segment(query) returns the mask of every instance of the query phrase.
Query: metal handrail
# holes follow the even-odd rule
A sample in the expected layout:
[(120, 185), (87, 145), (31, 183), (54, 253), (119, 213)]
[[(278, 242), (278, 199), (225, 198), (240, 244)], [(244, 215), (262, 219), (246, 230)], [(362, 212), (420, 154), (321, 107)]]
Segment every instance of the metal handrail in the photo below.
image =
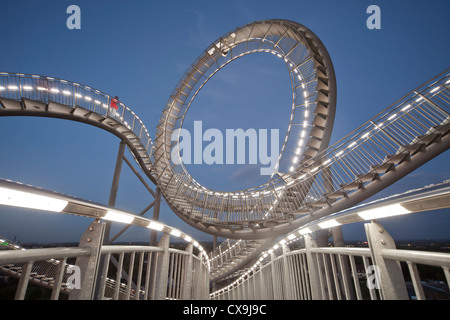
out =
[[(92, 255), (92, 248), (86, 247), (49, 248), (25, 249), (16, 245), (10, 250), (0, 250), (0, 269), (8, 274), (22, 277), (24, 273), (27, 278), (22, 281), (18, 288), (18, 292), (25, 292), (28, 281), (47, 287), (58, 293), (51, 296), (56, 299), (61, 289), (66, 294), (70, 292), (66, 282), (70, 274), (65, 270), (74, 265), (66, 264), (67, 259)], [(148, 299), (155, 290), (155, 286), (149, 287), (149, 277), (156, 277), (156, 268), (149, 269), (152, 258), (156, 260), (156, 255), (165, 252), (164, 248), (159, 247), (128, 245), (109, 245), (101, 247), (101, 254), (107, 256), (109, 260), (112, 254), (117, 254), (123, 258), (118, 260), (120, 269), (125, 271), (123, 255), (130, 255), (132, 262), (139, 254), (137, 281), (139, 285), (145, 283), (145, 289), (140, 289), (138, 295), (135, 283), (129, 279), (127, 273), (125, 282), (119, 281), (125, 273), (121, 272), (117, 279), (106, 278), (104, 292), (111, 294), (103, 298), (128, 299)], [(170, 285), (168, 286), (166, 299), (180, 299), (186, 290), (191, 290), (201, 298), (205, 298), (208, 292), (196, 292), (204, 290), (204, 286), (186, 287), (185, 271), (188, 259), (192, 255), (192, 263), (197, 264), (195, 268), (191, 267), (193, 274), (209, 274), (209, 268), (200, 257), (195, 256), (192, 252), (171, 248), (167, 248), (170, 255), (170, 263), (167, 270)], [(127, 270), (129, 274), (133, 274), (133, 265), (130, 263)], [(147, 265), (144, 269), (144, 253), (147, 257)]]
[[(371, 275), (367, 272), (372, 256), (371, 248), (337, 247), (321, 247), (317, 248), (301, 249), (281, 253), (273, 257), (265, 263), (254, 269), (248, 275), (244, 275), (242, 281), (211, 293), (210, 298), (215, 299), (293, 299), (313, 299), (310, 290), (311, 283), (310, 272), (305, 271), (312, 267), (306, 263), (306, 255), (312, 253), (314, 261), (323, 266), (319, 277), (322, 299), (364, 299), (361, 290), (359, 276), (367, 282)], [(380, 251), (384, 259), (407, 263), (417, 298), (421, 300), (426, 299), (419, 274), (417, 270), (416, 264), (440, 267), (444, 272), (448, 284), (450, 284), (450, 253), (428, 252), (414, 250), (384, 249)], [(279, 277), (278, 282), (288, 276), (291, 284), (290, 288), (286, 288), (284, 283), (279, 284), (285, 288), (275, 287), (263, 289), (261, 281), (265, 276), (269, 282), (271, 277)], [(374, 289), (369, 287), (370, 299), (375, 300), (383, 297), (382, 291), (377, 294)], [(359, 258), (364, 264), (364, 271), (360, 276), (356, 267), (355, 258)], [(344, 273), (345, 263), (348, 263), (350, 274), (345, 277)], [(354, 297), (349, 293), (354, 290)], [(274, 273), (273, 269), (280, 271)], [(286, 275), (279, 275), (278, 272)], [(269, 293), (273, 295), (268, 297)]]
[[(345, 225), (356, 223), (366, 220), (359, 213), (364, 212), (373, 211), (377, 209), (381, 212), (386, 211), (388, 207), (396, 206), (409, 208), (412, 212), (417, 212), (440, 209), (448, 206), (448, 200), (450, 193), (450, 181), (447, 180), (441, 183), (429, 185), (421, 188), (410, 190), (400, 194), (393, 195), (336, 213), (329, 217), (317, 220), (299, 228), (279, 239), (273, 244), (271, 249), (261, 253), (260, 257), (253, 266), (247, 266), (252, 270), (256, 270), (264, 265), (267, 261), (268, 256), (274, 254), (271, 259), (276, 260), (280, 257), (290, 255), (305, 249), (285, 252), (279, 250), (284, 244), (288, 245), (293, 249), (300, 245), (300, 248), (304, 247), (304, 236), (317, 231), (329, 228), (321, 225), (325, 222), (334, 221), (336, 226)], [(386, 249), (380, 253), (385, 259), (389, 259), (411, 263), (418, 263), (443, 267), (450, 277), (450, 273), (447, 272), (450, 255), (438, 253), (428, 253), (416, 252), (409, 250), (394, 250)], [(311, 247), (308, 252), (315, 254), (323, 254), (327, 255), (332, 254), (370, 258), (372, 254), (368, 248), (343, 247)], [(224, 264), (229, 263), (228, 256), (222, 258)]]
[(424, 264), (433, 266), (444, 267), (450, 268), (450, 253), (434, 252), (427, 252), (411, 250), (385, 249), (381, 251), (381, 255), (386, 259), (397, 261), (401, 261), (419, 264)]
[(311, 248), (310, 251), (312, 253), (333, 254), (345, 255), (350, 256), (354, 256), (369, 257), (371, 256), (370, 249), (368, 248), (345, 247), (319, 247), (317, 248)]
[(72, 248), (43, 248), (23, 250), (16, 250), (0, 251), (0, 265), (14, 264), (19, 263), (26, 263), (45, 260), (56, 259), (69, 258), (83, 256), (89, 256), (91, 253), (91, 248), (76, 247)]
[(115, 98), (103, 92), (88, 86), (62, 79), (46, 76), (18, 73), (0, 72), (0, 97), (17, 100), (26, 99), (35, 100), (48, 103), (51, 102), (57, 103), (75, 108), (80, 107), (98, 114), (104, 117), (111, 118), (125, 126), (135, 134), (140, 140), (149, 158), (151, 159), (154, 148), (153, 142), (147, 129), (140, 118), (128, 107), (122, 101), (117, 101), (117, 111), (112, 106), (111, 101)]

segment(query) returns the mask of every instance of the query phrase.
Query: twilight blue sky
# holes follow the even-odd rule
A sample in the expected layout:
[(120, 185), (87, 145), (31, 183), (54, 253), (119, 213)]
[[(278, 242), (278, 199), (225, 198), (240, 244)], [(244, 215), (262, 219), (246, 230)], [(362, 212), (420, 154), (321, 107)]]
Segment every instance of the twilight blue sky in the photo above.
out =
[[(279, 18), (293, 20), (305, 25), (318, 35), (329, 51), (334, 64), (338, 86), (338, 102), (332, 141), (336, 141), (414, 88), (450, 66), (449, 61), (450, 2), (445, 0), (421, 1), (365, 1), (359, 0), (325, 1), (205, 0), (179, 1), (49, 1), (1, 0), (0, 36), (3, 43), (0, 58), (0, 71), (6, 71), (46, 75), (82, 83), (118, 97), (138, 114), (154, 137), (156, 125), (163, 107), (181, 76), (202, 50), (219, 37), (234, 28), (258, 20)], [(17, 117), (0, 118), (0, 177), (17, 181), (107, 204), (119, 140), (115, 136), (83, 124), (63, 120)], [(212, 78), (199, 95), (189, 111), (186, 120), (187, 124), (201, 119), (204, 128), (279, 129), (282, 141), (288, 124), (291, 94), (288, 73), (284, 63), (271, 55), (260, 54), (245, 57), (231, 64)], [(15, 236), (21, 241), (77, 241), (90, 221), (79, 217), (0, 207), (0, 234), (11, 239)], [(188, 167), (196, 180), (212, 188), (232, 190), (254, 186), (266, 180), (258, 175), (258, 167), (245, 165), (215, 166), (198, 165)], [(396, 238), (450, 238), (450, 211), (433, 212), (386, 220), (386, 226)], [(369, 200), (450, 179), (449, 155), (448, 151)], [(124, 164), (117, 203), (118, 208), (138, 213), (153, 200), (128, 168)], [(178, 227), (201, 240), (212, 239), (181, 222), (164, 203), (161, 210), (161, 221)], [(67, 30), (66, 25), (66, 8), (73, 3), (81, 7), (81, 30)], [(381, 30), (366, 29), (366, 9), (371, 3), (381, 7)], [(148, 241), (148, 230), (132, 228), (119, 239), (125, 241)], [(344, 227), (346, 239), (359, 239), (364, 237), (361, 226)]]

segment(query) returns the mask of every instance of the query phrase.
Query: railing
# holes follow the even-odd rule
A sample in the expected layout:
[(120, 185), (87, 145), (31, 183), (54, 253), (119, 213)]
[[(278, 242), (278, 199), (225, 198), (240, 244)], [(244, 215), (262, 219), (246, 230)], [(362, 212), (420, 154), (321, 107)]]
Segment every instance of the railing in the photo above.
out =
[[(433, 127), (446, 124), (450, 121), (449, 109), (450, 95), (449, 88), (450, 74), (445, 72), (412, 92), (374, 117), (344, 138), (327, 149), (318, 157), (297, 168), (297, 177), (287, 184), (305, 199), (301, 207), (307, 207), (316, 202), (327, 200), (328, 195), (338, 192), (350, 193), (358, 188), (346, 188), (353, 182), (363, 183), (371, 180), (366, 180), (365, 176), (383, 173), (377, 170), (380, 166), (396, 157), (392, 164), (402, 162), (406, 156), (412, 153), (410, 148), (434, 131)], [(309, 180), (311, 188), (305, 188)]]
[[(366, 248), (315, 248), (310, 250), (312, 255), (315, 257), (317, 265), (324, 269), (319, 274), (320, 287), (322, 298), (326, 300), (347, 300), (354, 299), (356, 294), (356, 299), (361, 300), (364, 281), (367, 284), (369, 280), (368, 272), (360, 272), (359, 276), (356, 264), (357, 259), (364, 266), (363, 270), (369, 270), (369, 266), (373, 265), (370, 249)], [(371, 299), (376, 301), (377, 297), (376, 291), (374, 287), (367, 286)], [(350, 264), (350, 273), (345, 269)]]
[[(128, 300), (183, 299), (190, 300), (207, 298), (209, 287), (209, 271), (207, 266), (202, 262), (200, 257), (194, 255), (190, 245), (186, 251), (169, 248), (142, 246), (129, 246), (111, 245), (102, 247), (101, 256), (106, 258), (106, 262), (108, 266), (106, 274), (111, 276), (105, 278), (100, 284), (99, 291), (99, 299)], [(67, 259), (83, 257), (92, 257), (93, 251), (88, 247), (76, 247), (72, 248), (54, 248), (19, 250), (7, 250), (0, 252), (0, 272), (20, 279), (16, 290), (15, 299), (24, 299), (27, 288), (30, 282), (35, 285), (43, 286), (51, 291), (51, 299), (54, 300), (69, 295), (74, 291), (83, 289), (79, 287), (70, 287), (76, 285), (76, 277), (74, 277), (77, 264), (66, 264)], [(78, 274), (79, 279), (87, 277), (86, 270), (81, 270), (82, 274)]]
[[(55, 248), (20, 250), (0, 251), (0, 271), (12, 275), (19, 275), (19, 280), (14, 299), (19, 300), (24, 299), (28, 285), (31, 279), (35, 283), (40, 282), (43, 277), (54, 277), (52, 286), (51, 299), (58, 299), (63, 285), (66, 287), (63, 281), (65, 275), (67, 280), (67, 269), (66, 260), (70, 258), (75, 258), (89, 256), (91, 255), (91, 248)], [(48, 269), (41, 271), (41, 265), (47, 265), (52, 258), (57, 267), (55, 275), (48, 274)], [(47, 286), (50, 283), (46, 282)]]
[(450, 284), (450, 274), (449, 270), (450, 266), (450, 261), (449, 254), (443, 253), (438, 253), (415, 251), (386, 249), (381, 252), (384, 259), (393, 261), (404, 262), (407, 264), (410, 276), (414, 287), (414, 291), (418, 300), (422, 300), (426, 299), (421, 279), (417, 265), (424, 265), (433, 266), (441, 268), (445, 276), (447, 284)]
[[(423, 287), (432, 287), (437, 285), (426, 281), (435, 279), (423, 278), (423, 268), (431, 268), (433, 275), (438, 274), (441, 278), (437, 288), (432, 288), (441, 294), (440, 299), (450, 299), (450, 253), (397, 249), (395, 242), (386, 229), (378, 222), (374, 220), (364, 225), (367, 238), (366, 245), (359, 247), (345, 247), (340, 229), (334, 230), (341, 225), (374, 219), (375, 212), (380, 217), (416, 212), (445, 208), (449, 207), (450, 191), (449, 181), (439, 184), (411, 191), (347, 210), (328, 218), (316, 221), (289, 234), (278, 241), (271, 249), (262, 253), (256, 263), (248, 266), (244, 274), (235, 276), (230, 282), (221, 281), (227, 285), (209, 295), (213, 299), (234, 300), (238, 299), (289, 300), (316, 300), (415, 299), (422, 300), (431, 298)], [(333, 247), (329, 245), (329, 228), (335, 228), (331, 231)], [(369, 211), (372, 216), (367, 218)]]
[(140, 140), (148, 156), (151, 159), (154, 147), (153, 142), (147, 129), (139, 117), (122, 102), (117, 101), (117, 110), (112, 106), (111, 101), (115, 98), (109, 95), (91, 87), (66, 80), (43, 76), (15, 73), (0, 72), (0, 97), (17, 100), (27, 99), (39, 101), (47, 103), (52, 102), (75, 108), (80, 107), (105, 117), (113, 119), (125, 126), (135, 134)]
[[(360, 248), (332, 247), (301, 249), (289, 252), (286, 246), (278, 257), (273, 255), (269, 261), (250, 274), (244, 277), (244, 280), (212, 294), (212, 299), (231, 300), (251, 299), (270, 300), (310, 300), (314, 299), (331, 300), (396, 299), (392, 292), (397, 289), (395, 287), (383, 288), (382, 281), (389, 276), (384, 273), (373, 274), (368, 271), (375, 268), (370, 248)], [(385, 261), (403, 262), (407, 263), (409, 274), (404, 274), (412, 279), (413, 289), (409, 295), (419, 300), (426, 300), (420, 275), (417, 268), (417, 264), (441, 267), (446, 277), (447, 285), (441, 291), (450, 297), (448, 286), (450, 282), (450, 254), (408, 250), (384, 249), (380, 253)], [(401, 289), (400, 299), (408, 299), (404, 277), (399, 277), (396, 281)], [(315, 273), (315, 279), (311, 278), (311, 273)], [(357, 265), (364, 265), (360, 270)], [(389, 291), (389, 295), (384, 292)]]
[[(15, 299), (24, 299), (28, 284), (32, 283), (51, 290), (50, 299), (59, 299), (62, 293), (70, 299), (86, 300), (95, 299), (150, 299), (154, 300), (175, 299), (207, 299), (209, 291), (210, 262), (203, 246), (187, 234), (177, 229), (147, 218), (72, 197), (33, 187), (4, 180), (0, 182), (0, 203), (5, 205), (73, 214), (95, 219), (82, 236), (78, 247), (38, 249), (26, 249), (3, 239), (0, 242), (0, 272), (19, 279)], [(101, 219), (141, 227), (158, 232), (162, 235), (157, 246), (132, 246), (104, 245), (105, 223)], [(58, 208), (49, 204), (59, 203)], [(178, 239), (178, 242), (170, 242), (170, 239)], [(65, 210), (68, 205), (72, 210)], [(175, 246), (180, 249), (171, 248)]]
[(160, 247), (132, 246), (104, 246), (101, 254), (106, 257), (106, 261), (110, 268), (115, 270), (114, 277), (109, 277), (108, 282), (103, 282), (100, 291), (102, 295), (101, 299), (126, 300), (153, 300), (157, 299), (184, 300), (204, 299), (208, 297), (207, 287), (209, 269), (201, 262), (201, 258), (192, 254), (192, 247), (188, 247), (186, 251), (170, 248), (166, 250)]

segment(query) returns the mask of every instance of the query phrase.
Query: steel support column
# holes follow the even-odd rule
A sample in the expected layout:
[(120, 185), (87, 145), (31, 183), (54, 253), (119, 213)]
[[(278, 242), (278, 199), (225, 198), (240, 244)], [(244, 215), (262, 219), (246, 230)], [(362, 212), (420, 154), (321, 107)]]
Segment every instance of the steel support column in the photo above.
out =
[(72, 289), (69, 295), (69, 300), (92, 300), (94, 296), (94, 291), (96, 283), (97, 275), (99, 268), (99, 262), (101, 253), (101, 249), (104, 238), (105, 227), (105, 223), (97, 221), (94, 221), (88, 228), (81, 238), (79, 245), (81, 247), (91, 247), (91, 252), (89, 256), (78, 257), (75, 264), (80, 268), (81, 274), (81, 289)]
[(170, 257), (169, 247), (170, 237), (168, 234), (164, 234), (158, 244), (158, 247), (163, 248), (164, 252), (158, 252), (156, 256), (157, 256), (156, 266), (155, 289), (154, 300), (165, 300), (166, 296), (167, 288), (168, 277)]
[(185, 251), (189, 253), (189, 255), (185, 258), (187, 258), (186, 265), (184, 272), (184, 280), (182, 296), (182, 300), (191, 300), (192, 292), (193, 270), (193, 244), (190, 243), (187, 247)]
[[(115, 168), (109, 197), (108, 206), (113, 207), (115, 206), (116, 202), (120, 178), (122, 166), (126, 144), (127, 143), (123, 140), (119, 143), (119, 148), (117, 156)], [(109, 241), (111, 225), (110, 221), (106, 222), (105, 235), (105, 243)]]
[(401, 267), (398, 261), (391, 260), (383, 258), (383, 249), (396, 249), (395, 242), (388, 232), (386, 231), (382, 225), (374, 221), (371, 223), (367, 223), (364, 225), (369, 246), (371, 250), (372, 260), (375, 264), (377, 268), (375, 270), (379, 272), (379, 278), (381, 283), (382, 295), (385, 300), (409, 300)]
[[(125, 140), (121, 140), (118, 151), (112, 183), (108, 202), (108, 206), (114, 207), (116, 202), (119, 183), (124, 156), (126, 144)], [(103, 299), (103, 292), (100, 292), (100, 288), (104, 288), (106, 281), (107, 263), (109, 263), (109, 259), (105, 260), (106, 257), (101, 257), (99, 264), (99, 278), (97, 282), (97, 286), (95, 296), (99, 300)], [(110, 244), (110, 239), (111, 221), (107, 221), (105, 227), (103, 240), (103, 244)]]
[(304, 235), (306, 253), (306, 257), (308, 269), (310, 285), (312, 300), (322, 300), (322, 296), (320, 280), (319, 274), (320, 270), (315, 255), (311, 251), (312, 248), (317, 248), (318, 246), (316, 241), (311, 233)]
[[(153, 216), (152, 220), (155, 221), (159, 221), (160, 206), (161, 200), (161, 191), (159, 187), (156, 188), (156, 189), (154, 205), (153, 210)], [(152, 229), (150, 236), (150, 246), (155, 246), (157, 242), (157, 231), (153, 230)]]

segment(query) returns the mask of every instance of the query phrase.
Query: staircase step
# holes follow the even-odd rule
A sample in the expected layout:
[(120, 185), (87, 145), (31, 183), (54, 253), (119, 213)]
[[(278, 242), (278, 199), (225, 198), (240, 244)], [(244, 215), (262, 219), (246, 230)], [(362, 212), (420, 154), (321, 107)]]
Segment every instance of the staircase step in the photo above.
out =
[(64, 105), (66, 104), (61, 104), (53, 101), (49, 101), (47, 108), (48, 111), (57, 113), (66, 114), (70, 114), (70, 113), (74, 108), (75, 107)]
[(81, 117), (85, 117), (91, 113), (92, 112), (88, 110), (78, 106), (74, 108), (69, 112), (72, 114), (72, 115)]
[(341, 190), (337, 190), (339, 191), (336, 191), (332, 193), (326, 195), (327, 198), (332, 199), (338, 199), (344, 197), (348, 196), (347, 195), (347, 193)]
[(7, 109), (22, 110), (23, 108), (21, 102), (16, 100), (4, 98), (0, 98), (0, 106), (3, 106), (3, 108)]
[(443, 135), (443, 136), (449, 133), (450, 131), (450, 123), (446, 123), (448, 124), (440, 125), (433, 127), (434, 130), (439, 133)]
[(419, 136), (416, 138), (420, 139), (418, 140), (428, 145), (435, 142), (440, 142), (441, 140), (442, 134), (438, 133), (431, 133), (431, 134)]
[(46, 103), (28, 99), (22, 98), (22, 105), (23, 105), (25, 109), (32, 111), (46, 111), (47, 107), (47, 105)]
[(405, 146), (404, 148), (408, 150), (409, 150), (411, 156), (416, 154), (420, 152), (422, 152), (426, 150), (426, 144), (422, 142), (417, 142), (409, 146)]
[(385, 160), (383, 161), (387, 162), (391, 162), (395, 164), (399, 164), (403, 162), (411, 160), (410, 159), (410, 154), (408, 151), (404, 151), (395, 155), (390, 155), (386, 156)]
[(380, 178), (379, 175), (379, 173), (375, 172), (368, 172), (370, 173), (362, 174), (357, 175), (358, 180), (360, 180), (362, 182), (368, 182), (372, 181), (377, 180)]
[(346, 184), (342, 184), (340, 185), (343, 190), (357, 190), (362, 188), (363, 187), (363, 183), (360, 181), (354, 181)]
[(395, 165), (394, 164), (389, 162), (384, 162), (386, 163), (371, 166), (371, 171), (378, 173), (386, 173), (390, 171), (395, 169)]

